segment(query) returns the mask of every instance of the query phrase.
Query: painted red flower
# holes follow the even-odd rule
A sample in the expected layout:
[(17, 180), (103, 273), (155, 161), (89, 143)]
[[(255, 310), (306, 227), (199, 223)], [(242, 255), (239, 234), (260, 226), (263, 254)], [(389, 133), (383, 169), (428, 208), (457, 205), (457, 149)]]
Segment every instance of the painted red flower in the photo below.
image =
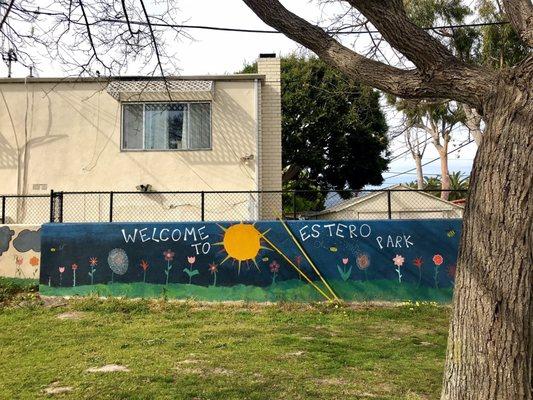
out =
[(196, 260), (195, 256), (188, 256), (187, 259), (190, 264), (194, 264)]
[(280, 266), (278, 262), (274, 260), (274, 261), (271, 262), (269, 266), (272, 273), (276, 273), (279, 272)]
[(342, 261), (343, 264), (346, 265), (348, 264), (349, 260), (349, 258), (343, 258)]
[(163, 254), (166, 261), (172, 261), (174, 259), (175, 253), (169, 249), (163, 253)]
[(148, 269), (149, 265), (150, 264), (145, 261), (146, 260), (141, 260), (140, 263), (141, 269), (142, 267), (143, 271), (146, 271)]
[(218, 272), (218, 265), (215, 263), (210, 263), (208, 268), (212, 275), (213, 274)]
[(96, 257), (93, 257), (89, 258), (89, 264), (91, 267), (95, 267), (98, 263), (98, 259)]
[(369, 256), (365, 253), (361, 253), (357, 255), (356, 259), (356, 263), (358, 267), (360, 270), (364, 270), (368, 268), (370, 264), (370, 260)]
[(420, 267), (424, 264), (423, 263), (422, 257), (418, 257), (413, 260), (413, 265), (418, 268), (422, 268)]
[(59, 267), (58, 268), (60, 274), (61, 274), (65, 272), (65, 267), (61, 266)]
[(75, 271), (78, 269), (78, 265), (75, 263), (71, 265), (72, 270)]
[(300, 266), (302, 261), (302, 257), (303, 256), (299, 255), (295, 257), (295, 261), (298, 266)]
[(444, 261), (443, 256), (439, 254), (435, 254), (432, 259), (435, 265), (438, 266), (442, 265), (442, 264)]
[(448, 274), (450, 278), (455, 279), (456, 271), (456, 265), (451, 265), (449, 266), (448, 267)]
[(29, 260), (30, 265), (35, 267), (39, 265), (39, 258), (35, 256), (33, 257)]

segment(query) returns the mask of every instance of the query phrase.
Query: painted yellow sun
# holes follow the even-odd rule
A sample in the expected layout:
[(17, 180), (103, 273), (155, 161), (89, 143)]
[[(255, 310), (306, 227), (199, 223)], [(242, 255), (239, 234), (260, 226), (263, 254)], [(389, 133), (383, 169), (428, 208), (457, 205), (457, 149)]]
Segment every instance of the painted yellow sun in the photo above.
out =
[(239, 273), (242, 261), (247, 262), (252, 261), (258, 270), (259, 268), (256, 259), (261, 249), (268, 249), (265, 247), (261, 246), (261, 239), (266, 232), (261, 233), (253, 224), (240, 223), (231, 226), (227, 228), (221, 227), (224, 231), (222, 242), (216, 244), (223, 246), (227, 256), (221, 263), (222, 264), (230, 258), (238, 262)]

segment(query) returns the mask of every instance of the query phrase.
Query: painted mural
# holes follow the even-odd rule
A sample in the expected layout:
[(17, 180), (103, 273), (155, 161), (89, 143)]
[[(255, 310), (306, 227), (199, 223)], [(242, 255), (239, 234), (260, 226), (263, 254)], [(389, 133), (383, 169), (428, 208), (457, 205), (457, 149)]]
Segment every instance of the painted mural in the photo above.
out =
[(39, 279), (39, 274), (41, 242), (41, 226), (13, 225), (0, 225), (0, 277), (35, 280)]
[(378, 300), (426, 300), (444, 302), (451, 300), (461, 225), (461, 220), (429, 220), (315, 221), (262, 221), (254, 223), (152, 223), (47, 224), (42, 227), (42, 264), (40, 276), (40, 290), (43, 295), (87, 295), (139, 297), (189, 298), (199, 300), (292, 301), (346, 300), (351, 301)]

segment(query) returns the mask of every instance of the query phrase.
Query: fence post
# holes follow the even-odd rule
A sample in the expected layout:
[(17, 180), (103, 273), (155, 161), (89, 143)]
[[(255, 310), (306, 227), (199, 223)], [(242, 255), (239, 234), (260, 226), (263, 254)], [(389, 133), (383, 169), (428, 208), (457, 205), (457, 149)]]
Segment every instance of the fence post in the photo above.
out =
[(389, 220), (392, 219), (392, 215), (391, 198), (391, 191), (389, 190), (387, 190), (387, 200), (388, 218)]
[(205, 192), (203, 191), (201, 191), (201, 221), (205, 221)]
[(296, 204), (296, 190), (294, 190), (293, 193), (292, 203), (293, 213), (293, 219), (295, 220), (297, 219)]
[(2, 212), (1, 223), (4, 224), (5, 224), (6, 219), (5, 215), (6, 207), (6, 197), (4, 196), (2, 196), (2, 201), (1, 208)]
[(59, 213), (58, 218), (60, 223), (63, 223), (63, 192), (60, 192), (59, 195), (58, 199), (59, 201)]
[(109, 222), (113, 222), (113, 209), (114, 195), (113, 191), (110, 191), (109, 194), (110, 195), (109, 202)]
[(55, 216), (54, 218), (55, 213), (54, 206), (54, 192), (53, 188), (50, 192), (50, 223), (54, 223), (55, 221)]

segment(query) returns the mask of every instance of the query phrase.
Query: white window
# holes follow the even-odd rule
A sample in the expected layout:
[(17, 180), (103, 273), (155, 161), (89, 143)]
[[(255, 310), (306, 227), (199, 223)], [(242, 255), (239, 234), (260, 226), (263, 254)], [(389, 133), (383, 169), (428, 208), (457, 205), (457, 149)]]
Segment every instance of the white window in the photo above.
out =
[(126, 150), (176, 150), (211, 149), (211, 103), (179, 103), (174, 102), (170, 103), (123, 103), (122, 148)]

